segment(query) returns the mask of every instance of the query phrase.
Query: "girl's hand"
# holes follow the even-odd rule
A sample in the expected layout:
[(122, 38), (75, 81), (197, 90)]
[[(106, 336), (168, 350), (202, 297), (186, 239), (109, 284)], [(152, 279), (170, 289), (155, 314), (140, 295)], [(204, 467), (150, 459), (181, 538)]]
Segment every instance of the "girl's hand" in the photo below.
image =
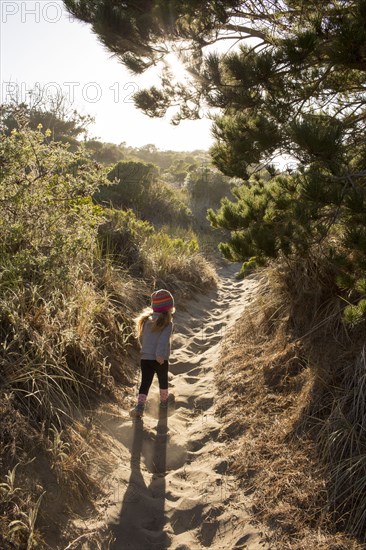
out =
[(161, 366), (164, 362), (164, 358), (160, 356), (158, 356), (157, 355), (156, 360)]

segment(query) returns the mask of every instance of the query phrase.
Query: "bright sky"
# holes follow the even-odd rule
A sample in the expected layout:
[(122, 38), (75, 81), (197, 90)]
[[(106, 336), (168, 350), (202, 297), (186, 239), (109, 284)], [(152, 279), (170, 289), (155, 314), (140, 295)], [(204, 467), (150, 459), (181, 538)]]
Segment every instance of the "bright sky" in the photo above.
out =
[(169, 119), (151, 119), (135, 108), (130, 96), (137, 90), (153, 84), (155, 79), (153, 75), (133, 76), (99, 43), (97, 37), (90, 31), (89, 26), (74, 20), (65, 11), (61, 0), (0, 0), (1, 19), (0, 24), (0, 74), (1, 86), (0, 103), (5, 101), (16, 84), (23, 99), (36, 82), (46, 86), (50, 93), (57, 90), (62, 91), (80, 113), (93, 115), (97, 121), (90, 129), (91, 136), (106, 142), (123, 143), (137, 147), (152, 143), (162, 150), (182, 150), (207, 149), (212, 143), (209, 120), (184, 121), (177, 127), (170, 124)]

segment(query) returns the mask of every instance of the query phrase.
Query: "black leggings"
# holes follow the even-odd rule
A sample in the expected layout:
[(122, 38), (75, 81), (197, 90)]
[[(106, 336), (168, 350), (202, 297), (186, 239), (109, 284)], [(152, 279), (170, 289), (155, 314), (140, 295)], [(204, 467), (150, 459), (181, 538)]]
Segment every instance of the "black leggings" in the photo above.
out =
[(140, 363), (142, 375), (142, 379), (139, 391), (139, 394), (143, 394), (148, 395), (149, 390), (153, 380), (154, 374), (156, 373), (158, 378), (159, 384), (159, 389), (168, 389), (168, 370), (169, 364), (166, 359), (163, 364), (160, 365), (156, 360), (145, 359), (141, 359), (141, 363)]

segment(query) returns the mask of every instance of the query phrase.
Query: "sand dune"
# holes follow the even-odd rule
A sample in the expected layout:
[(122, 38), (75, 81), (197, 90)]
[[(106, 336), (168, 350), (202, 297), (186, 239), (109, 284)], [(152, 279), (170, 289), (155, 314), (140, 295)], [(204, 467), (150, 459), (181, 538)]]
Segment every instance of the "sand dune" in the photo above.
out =
[(204, 296), (198, 296), (176, 312), (170, 371), (170, 386), (176, 397), (176, 408), (161, 412), (158, 406), (158, 388), (155, 380), (150, 397), (148, 409), (142, 421), (131, 421), (126, 410), (122, 414), (122, 420), (110, 422), (110, 431), (118, 442), (119, 466), (115, 472), (109, 498), (105, 505), (107, 523), (111, 525), (115, 538), (112, 550), (146, 550), (171, 548), (176, 550), (221, 549), (257, 549), (266, 547), (259, 527), (254, 524), (250, 511), (250, 503), (235, 478), (228, 474), (224, 439), (221, 435), (220, 420), (214, 415), (216, 394), (213, 368), (219, 357), (220, 343), (226, 331), (243, 312), (257, 284), (254, 279), (237, 281), (234, 276), (238, 266), (230, 266), (221, 269), (219, 288)]

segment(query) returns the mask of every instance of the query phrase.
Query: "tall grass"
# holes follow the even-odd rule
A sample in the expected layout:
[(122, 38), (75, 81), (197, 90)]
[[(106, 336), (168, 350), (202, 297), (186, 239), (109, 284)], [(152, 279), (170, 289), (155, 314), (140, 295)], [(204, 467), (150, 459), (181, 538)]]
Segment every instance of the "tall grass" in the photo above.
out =
[[(56, 499), (61, 486), (67, 488), (68, 500), (70, 508), (93, 488), (90, 465), (91, 458), (85, 455), (85, 446), (72, 436), (76, 419), (83, 417), (83, 410), (92, 408), (97, 396), (115, 394), (117, 381), (126, 381), (131, 377), (126, 355), (131, 339), (131, 318), (135, 309), (131, 307), (132, 298), (128, 298), (136, 287), (129, 278), (118, 280), (117, 289), (106, 288), (107, 281), (89, 276), (84, 281), (79, 274), (72, 287), (67, 289), (34, 287), (22, 288), (2, 298), (0, 306), (2, 313), (1, 331), (4, 338), (1, 350), (1, 388), (0, 431), (2, 480), (6, 471), (19, 464), (19, 489), (9, 501), (9, 491), (1, 491), (0, 503), (7, 511), (7, 524), (4, 519), (0, 535), (2, 549), (11, 543), (17, 546), (40, 544), (39, 536), (34, 533), (35, 511), (39, 512), (43, 525), (48, 512), (48, 502)], [(55, 480), (49, 484), (38, 470), (42, 455), (49, 464)], [(30, 478), (28, 462), (35, 459), (35, 473)], [(43, 500), (38, 502), (39, 487), (43, 487), (46, 494)], [(26, 516), (32, 519), (26, 530)]]
[(330, 480), (329, 489), (329, 495), (330, 505), (346, 529), (359, 535), (364, 536), (366, 529), (366, 359), (365, 346), (360, 353), (351, 361), (345, 359), (339, 374), (341, 384), (330, 389), (331, 393), (330, 409), (325, 419), (321, 421), (317, 441), (323, 462), (327, 465)]
[(139, 220), (131, 210), (127, 211), (113, 211), (110, 221), (101, 228), (100, 235), (101, 249), (104, 256), (110, 258), (114, 264), (123, 264), (134, 276), (143, 280), (153, 288), (165, 287), (177, 294), (177, 297), (187, 295), (195, 290), (208, 288), (216, 283), (216, 275), (212, 266), (204, 257), (200, 250), (197, 236), (192, 230), (164, 225), (160, 230), (156, 230), (153, 225), (148, 222)]
[(332, 278), (322, 258), (312, 258), (311, 263), (304, 260), (293, 266), (285, 265), (268, 268), (261, 273), (261, 281), (256, 298), (230, 335), (223, 350), (217, 377), (221, 397), (217, 409), (224, 422), (222, 436), (229, 446), (228, 452), (233, 456), (231, 468), (242, 480), (243, 491), (250, 492), (257, 518), (267, 527), (271, 548), (286, 549), (322, 548), (361, 549), (366, 541), (366, 499), (365, 374), (365, 333), (362, 328), (352, 329), (345, 325), (342, 316), (342, 301), (329, 283)]

